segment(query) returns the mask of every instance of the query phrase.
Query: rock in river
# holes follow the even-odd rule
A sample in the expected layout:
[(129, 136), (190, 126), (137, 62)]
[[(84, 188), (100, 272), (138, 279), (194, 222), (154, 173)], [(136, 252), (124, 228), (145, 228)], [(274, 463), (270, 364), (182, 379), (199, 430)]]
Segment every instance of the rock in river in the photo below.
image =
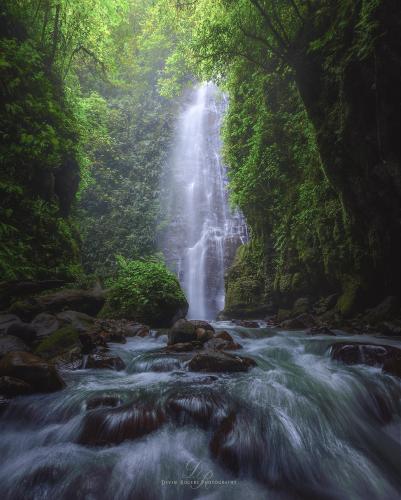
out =
[(256, 362), (251, 358), (243, 357), (227, 354), (228, 353), (209, 351), (211, 352), (197, 353), (189, 362), (188, 367), (190, 371), (205, 372), (237, 372), (246, 371), (252, 367), (256, 366)]
[(159, 428), (166, 421), (164, 412), (157, 408), (142, 404), (131, 404), (133, 403), (113, 408), (102, 408), (96, 409), (87, 413), (84, 418), (83, 425), (77, 441), (81, 444), (95, 446), (103, 446), (107, 445), (118, 444), (126, 440), (130, 440), (138, 438), (150, 433)]
[(339, 342), (331, 346), (330, 355), (334, 359), (350, 365), (357, 364), (365, 364), (371, 366), (383, 366), (383, 371), (401, 377), (401, 349), (397, 348), (393, 346), (377, 344), (366, 344), (354, 342)]
[(16, 351), (9, 353), (2, 358), (0, 362), (0, 376), (4, 376), (16, 378), (21, 380), (32, 386), (35, 392), (52, 392), (66, 387), (56, 370), (55, 367), (39, 357), (27, 352)]
[(175, 323), (171, 329), (168, 334), (168, 344), (170, 345), (178, 343), (186, 343), (198, 340), (197, 339), (196, 332), (196, 325), (191, 322), (184, 319), (180, 319)]

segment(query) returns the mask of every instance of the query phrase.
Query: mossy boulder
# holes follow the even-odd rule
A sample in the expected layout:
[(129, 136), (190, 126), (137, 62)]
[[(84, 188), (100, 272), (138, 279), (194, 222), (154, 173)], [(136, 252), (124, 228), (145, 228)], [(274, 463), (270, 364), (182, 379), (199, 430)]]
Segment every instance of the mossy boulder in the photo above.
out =
[(37, 347), (34, 353), (45, 358), (51, 358), (69, 350), (76, 346), (80, 345), (79, 342), (79, 331), (70, 325), (68, 325), (61, 328), (44, 339)]
[(188, 303), (176, 277), (162, 262), (147, 261), (133, 261), (120, 257), (118, 261), (119, 269), (117, 277), (110, 281), (105, 305), (98, 316), (105, 318), (124, 318), (133, 320), (156, 327), (168, 327), (174, 324), (179, 318), (184, 318), (188, 310)]

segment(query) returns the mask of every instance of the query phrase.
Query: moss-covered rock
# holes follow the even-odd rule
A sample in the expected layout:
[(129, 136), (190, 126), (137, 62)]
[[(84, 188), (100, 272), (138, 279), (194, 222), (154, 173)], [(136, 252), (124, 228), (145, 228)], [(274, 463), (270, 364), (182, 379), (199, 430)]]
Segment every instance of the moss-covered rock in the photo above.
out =
[(36, 354), (46, 358), (51, 358), (61, 354), (79, 345), (79, 332), (73, 326), (69, 325), (61, 328), (44, 339), (36, 348), (35, 353)]

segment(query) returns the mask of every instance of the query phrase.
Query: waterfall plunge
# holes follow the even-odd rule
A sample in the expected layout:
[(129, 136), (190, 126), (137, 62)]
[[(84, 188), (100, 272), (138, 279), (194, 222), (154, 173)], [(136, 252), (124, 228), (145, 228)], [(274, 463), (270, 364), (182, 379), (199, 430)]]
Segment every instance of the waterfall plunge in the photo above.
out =
[(226, 172), (220, 157), (220, 134), (221, 120), (226, 104), (225, 96), (221, 94), (213, 84), (207, 83), (198, 86), (192, 93), (178, 120), (173, 150), (167, 168), (164, 189), (166, 193), (169, 222), (167, 234), (163, 242), (163, 250), (169, 265), (177, 274), (185, 292), (189, 303), (188, 318), (205, 319), (214, 319), (217, 313), (224, 308), (224, 274), (233, 259), (236, 248), (247, 239), (246, 226), (240, 213), (231, 211), (228, 204)]

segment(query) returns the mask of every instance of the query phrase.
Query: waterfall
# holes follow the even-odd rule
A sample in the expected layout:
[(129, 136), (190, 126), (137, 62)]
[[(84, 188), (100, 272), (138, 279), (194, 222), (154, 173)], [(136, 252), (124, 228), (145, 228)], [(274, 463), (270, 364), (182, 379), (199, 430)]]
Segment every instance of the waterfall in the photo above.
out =
[(227, 102), (226, 98), (211, 82), (200, 85), (192, 91), (182, 110), (177, 123), (174, 143), (163, 186), (167, 201), (166, 208), (168, 219), (168, 226), (163, 243), (163, 250), (167, 263), (177, 274), (188, 299), (189, 307), (188, 318), (214, 319), (219, 311), (224, 308), (224, 274), (232, 261), (237, 247), (247, 239), (246, 225), (241, 214), (229, 208), (228, 200), (226, 170), (220, 155), (221, 146), (220, 135), (221, 122)]

